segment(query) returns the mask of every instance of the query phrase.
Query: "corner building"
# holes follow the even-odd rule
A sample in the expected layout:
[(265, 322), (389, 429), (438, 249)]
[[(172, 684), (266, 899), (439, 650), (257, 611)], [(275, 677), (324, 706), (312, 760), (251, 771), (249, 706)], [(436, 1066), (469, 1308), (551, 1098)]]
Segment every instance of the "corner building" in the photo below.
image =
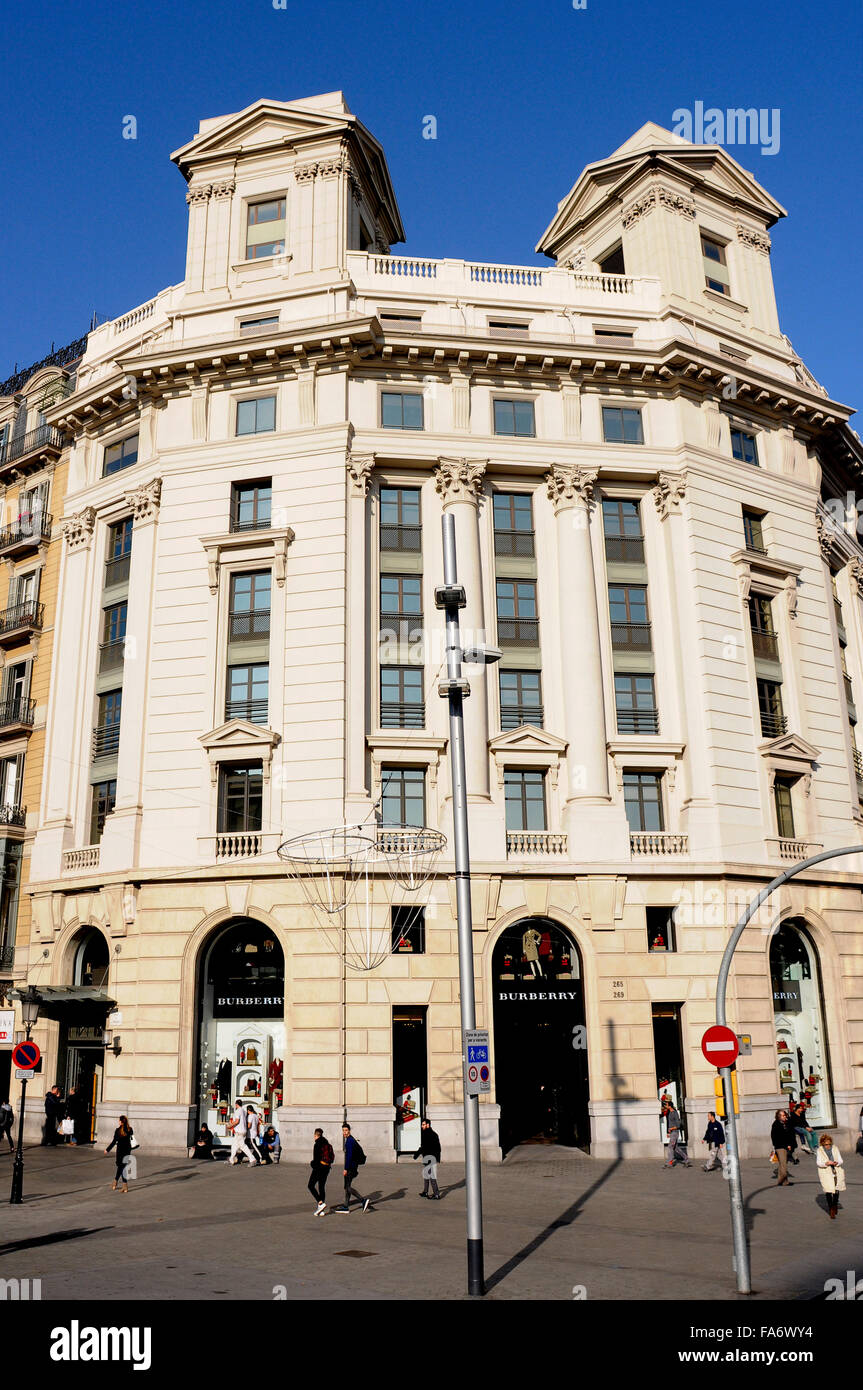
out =
[[(778, 329), (768, 233), (785, 211), (731, 156), (648, 125), (577, 179), (539, 243), (548, 268), (398, 256), (402, 225), (382, 149), (335, 92), (295, 103), (261, 100), (239, 113), (210, 120), (172, 157), (188, 185), (189, 229), (185, 280), (90, 335), (74, 393), (46, 414), (71, 445), (46, 774), (31, 876), (33, 930), (27, 979), (52, 993), (52, 1017), (36, 1033), (62, 1084), (82, 1026), (92, 1030), (99, 1134), (128, 1112), (144, 1143), (180, 1152), (200, 1120), (217, 1128), (238, 1094), (276, 1117), (288, 1155), (305, 1159), (314, 1124), (337, 1133), (344, 1109), (373, 1159), (413, 1145), (396, 1120), (426, 1107), (449, 1154), (461, 1147), (461, 1060), (453, 862), (445, 850), (420, 914), (372, 882), (375, 932), (388, 934), (384, 960), (347, 970), (275, 852), (281, 841), (322, 826), (363, 825), (391, 845), (406, 824), (453, 832), (446, 704), (437, 694), (445, 637), (433, 590), (442, 577), (441, 514), (455, 516), (465, 633), (503, 649), (500, 666), (467, 668), (466, 727), (478, 1022), (492, 1031), (494, 1088), (481, 1104), (483, 1151), (492, 1159), (521, 1141), (557, 1139), (602, 1157), (659, 1155), (658, 1091), (671, 1089), (698, 1138), (714, 1087), (699, 1048), (728, 931), (749, 898), (785, 865), (815, 850), (860, 842), (863, 763), (855, 741), (856, 695), (863, 690), (863, 555), (847, 505), (863, 462), (848, 408), (831, 400)], [(754, 1044), (739, 1073), (743, 1153), (762, 1154), (772, 1112), (787, 1096), (810, 1093), (816, 1123), (847, 1137), (863, 1102), (863, 937), (859, 880), (844, 860), (789, 883), (746, 934), (732, 975), (729, 1018)]]

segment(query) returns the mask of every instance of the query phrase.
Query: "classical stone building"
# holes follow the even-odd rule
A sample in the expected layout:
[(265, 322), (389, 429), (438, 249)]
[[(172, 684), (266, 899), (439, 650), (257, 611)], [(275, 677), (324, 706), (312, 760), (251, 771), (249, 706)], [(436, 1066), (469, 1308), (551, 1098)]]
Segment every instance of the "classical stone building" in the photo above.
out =
[[(307, 830), (348, 825), (386, 850), (406, 824), (452, 832), (446, 706), (437, 689), (443, 658), (441, 515), (455, 516), (464, 630), (502, 648), (500, 666), (470, 667), (466, 721), (478, 1014), (493, 1036), (493, 1089), (480, 1108), (487, 1156), (542, 1137), (625, 1157), (659, 1154), (658, 1091), (675, 1093), (699, 1138), (714, 1085), (699, 1048), (729, 927), (752, 894), (794, 859), (862, 840), (854, 694), (863, 688), (863, 555), (845, 497), (856, 490), (863, 454), (843, 407), (812, 377), (778, 327), (769, 233), (785, 212), (734, 158), (649, 125), (580, 175), (539, 242), (549, 267), (401, 257), (390, 249), (405, 235), (382, 149), (336, 93), (294, 103), (261, 100), (240, 113), (209, 120), (172, 156), (188, 186), (189, 234), (184, 281), (90, 335), (74, 393), (45, 413), (71, 445), (47, 768), (31, 878), (33, 927), (27, 978), (47, 995), (50, 1015), (37, 1034), (61, 1085), (86, 1074), (104, 1134), (125, 1111), (146, 1144), (181, 1151), (201, 1120), (218, 1129), (238, 1094), (277, 1117), (287, 1152), (305, 1157), (314, 1123), (336, 1130), (345, 1108), (372, 1157), (412, 1144), (411, 1111), (426, 1107), (451, 1154), (460, 1141), (461, 1056), (452, 854), (445, 849), (426, 895), (405, 895), (376, 860), (353, 900), (371, 946), (365, 960), (320, 925), (276, 847)], [(731, 979), (730, 1020), (753, 1044), (739, 1071), (743, 1152), (763, 1153), (772, 1112), (785, 1095), (811, 1094), (815, 1121), (847, 1135), (863, 1103), (863, 931), (858, 861), (845, 859), (790, 882), (746, 933)]]

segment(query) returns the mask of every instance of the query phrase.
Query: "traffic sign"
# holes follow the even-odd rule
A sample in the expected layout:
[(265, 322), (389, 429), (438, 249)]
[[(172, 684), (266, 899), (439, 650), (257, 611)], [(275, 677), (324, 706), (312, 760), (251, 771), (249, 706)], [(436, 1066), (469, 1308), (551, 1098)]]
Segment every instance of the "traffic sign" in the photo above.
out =
[(739, 1052), (739, 1044), (736, 1036), (731, 1029), (723, 1025), (714, 1025), (706, 1030), (702, 1039), (701, 1046), (703, 1054), (710, 1065), (717, 1068), (730, 1067), (735, 1061)]
[(463, 1039), (465, 1063), (465, 1083), (467, 1096), (475, 1096), (490, 1091), (490, 1048), (488, 1030), (465, 1030)]
[(16, 1069), (15, 1074), (15, 1079), (19, 1081), (26, 1082), (31, 1081), (35, 1073), (34, 1070), (20, 1069)]
[(12, 1059), (16, 1067), (22, 1070), (32, 1070), (40, 1060), (41, 1054), (40, 1049), (36, 1043), (31, 1041), (25, 1041), (17, 1045), (12, 1051)]

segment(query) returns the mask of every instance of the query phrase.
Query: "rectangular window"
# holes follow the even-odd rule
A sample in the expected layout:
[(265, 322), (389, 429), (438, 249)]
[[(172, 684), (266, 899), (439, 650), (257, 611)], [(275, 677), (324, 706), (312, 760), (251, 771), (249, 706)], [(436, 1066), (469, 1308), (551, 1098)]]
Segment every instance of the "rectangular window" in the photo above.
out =
[(534, 437), (536, 433), (535, 426), (535, 411), (534, 402), (530, 400), (505, 399), (501, 398), (493, 400), (494, 432), (497, 435), (524, 437)]
[(763, 515), (744, 508), (742, 512), (745, 542), (745, 548), (756, 553), (763, 554), (767, 553), (764, 542), (763, 529)]
[(521, 771), (504, 769), (506, 823), (506, 831), (543, 831), (547, 829), (545, 797), (545, 773), (540, 770)]
[(610, 584), (608, 588), (613, 650), (651, 651), (651, 632), (647, 604), (647, 588), (643, 585)]
[(423, 627), (421, 575), (397, 575), (383, 574), (380, 579), (380, 619), (382, 632), (394, 633), (397, 641), (408, 642), (422, 634)]
[(634, 332), (623, 328), (611, 327), (594, 327), (594, 337), (597, 343), (605, 343), (621, 345), (631, 345), (634, 340)]
[(230, 583), (229, 642), (254, 641), (269, 637), (271, 602), (271, 571), (256, 571), (249, 573), (232, 574)]
[(127, 605), (125, 601), (105, 608), (103, 612), (102, 640), (100, 646), (100, 654), (99, 669), (100, 673), (121, 667), (123, 663), (127, 615)]
[(420, 666), (387, 666), (380, 669), (380, 699), (381, 703), (380, 720), (381, 728), (410, 728), (423, 729), (425, 720), (423, 683), (424, 669)]
[(530, 321), (513, 321), (494, 319), (489, 319), (488, 324), (489, 331), (499, 336), (524, 340), (529, 336)]
[(267, 663), (260, 664), (234, 665), (228, 667), (226, 709), (225, 720), (242, 719), (254, 724), (266, 724), (268, 713), (268, 682), (269, 668)]
[(0, 820), (4, 824), (24, 823), (23, 816), (16, 818), (13, 813), (22, 809), (20, 805), (24, 759), (24, 753), (0, 759)]
[(606, 558), (609, 563), (644, 563), (644, 543), (641, 525), (639, 504), (636, 500), (607, 498), (602, 501), (603, 526)]
[(283, 253), (286, 233), (286, 198), (276, 198), (248, 204), (247, 212), (246, 259), (255, 259)]
[(107, 556), (105, 578), (105, 587), (129, 581), (130, 563), (133, 535), (133, 517), (128, 517), (108, 527)]
[(726, 256), (725, 244), (714, 238), (702, 232), (701, 237), (702, 255), (706, 287), (725, 296), (730, 295), (729, 278)]
[(425, 952), (425, 908), (421, 906), (403, 905), (391, 907), (392, 941), (392, 951), (396, 954), (421, 954)]
[(526, 725), (543, 727), (543, 712), (540, 671), (501, 670), (499, 674), (501, 730), (510, 730)]
[(672, 952), (676, 951), (674, 907), (646, 907), (646, 916), (648, 951), (653, 952)]
[(263, 790), (262, 763), (253, 763), (246, 765), (221, 765), (219, 772), (219, 800), (217, 832), (222, 833), (254, 832), (262, 830)]
[(279, 315), (244, 320), (240, 321), (239, 327), (241, 335), (253, 335), (265, 333), (276, 329), (279, 323)]
[(621, 442), (631, 444), (644, 444), (641, 408), (627, 408), (602, 406), (603, 436), (605, 442)]
[(232, 532), (271, 528), (272, 483), (270, 478), (246, 483), (237, 483), (232, 486), (231, 503), (231, 524), (230, 528)]
[(496, 583), (496, 603), (499, 641), (514, 645), (536, 646), (538, 642), (538, 623), (535, 581), (508, 580), (498, 579)]
[(237, 401), (236, 435), (240, 436), (275, 431), (275, 395), (259, 398)]
[(775, 738), (787, 732), (787, 720), (783, 712), (780, 683), (763, 679), (756, 679), (762, 735), (766, 738)]
[(420, 768), (381, 767), (382, 797), (381, 804), (382, 826), (387, 827), (407, 826), (422, 827), (425, 823), (425, 770)]
[(622, 243), (618, 243), (615, 247), (608, 250), (598, 261), (600, 273), (607, 275), (625, 275), (625, 261)]
[(386, 428), (422, 431), (424, 427), (423, 406), (423, 396), (416, 393), (381, 392), (381, 427)]
[(778, 837), (791, 839), (795, 838), (795, 830), (793, 813), (792, 794), (793, 781), (788, 779), (777, 776), (774, 783), (774, 800), (776, 815)]
[(493, 497), (494, 538), (495, 554), (504, 556), (533, 557), (535, 553), (532, 513), (532, 497), (528, 494), (495, 493)]
[(659, 724), (653, 675), (615, 674), (614, 678), (617, 730), (619, 734), (656, 734), (659, 730)]
[(116, 780), (111, 780), (93, 785), (91, 798), (90, 845), (99, 843), (104, 829), (105, 819), (114, 809), (116, 798)]
[(403, 329), (411, 331), (422, 326), (422, 315), (404, 314), (393, 311), (379, 310), (379, 316), (382, 327), (390, 327), (394, 329)]
[(755, 436), (740, 429), (732, 428), (730, 432), (731, 436), (732, 456), (736, 459), (755, 466), (759, 466)]
[(382, 552), (404, 552), (419, 553), (421, 549), (421, 529), (420, 490), (416, 488), (380, 487), (380, 548)]
[(771, 599), (762, 595), (751, 595), (748, 601), (749, 618), (753, 644), (753, 653), (756, 658), (779, 661), (778, 638), (773, 626)]
[(93, 732), (93, 740), (92, 755), (94, 760), (101, 757), (112, 756), (118, 752), (122, 703), (122, 689), (103, 693), (98, 698), (97, 724)]
[(630, 832), (664, 832), (664, 822), (661, 789), (661, 775), (655, 773), (623, 772), (625, 806)]
[(136, 463), (138, 458), (138, 434), (134, 433), (125, 439), (106, 447), (104, 451), (103, 468), (103, 476), (109, 476)]

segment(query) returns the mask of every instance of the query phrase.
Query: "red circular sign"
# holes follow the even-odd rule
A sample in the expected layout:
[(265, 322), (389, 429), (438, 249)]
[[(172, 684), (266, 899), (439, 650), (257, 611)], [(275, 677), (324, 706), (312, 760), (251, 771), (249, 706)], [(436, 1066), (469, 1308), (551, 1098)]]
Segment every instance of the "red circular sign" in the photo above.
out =
[(490, 1073), (488, 1066), (484, 1065), (480, 1067), (480, 1078), (483, 1083), (488, 1082)]
[(701, 1046), (703, 1054), (710, 1065), (719, 1068), (731, 1066), (735, 1061), (739, 1052), (739, 1046), (736, 1036), (732, 1030), (724, 1025), (714, 1025), (706, 1030), (702, 1038)]
[(12, 1059), (16, 1067), (22, 1070), (31, 1070), (37, 1065), (40, 1059), (41, 1053), (37, 1044), (30, 1040), (17, 1044), (12, 1053)]

